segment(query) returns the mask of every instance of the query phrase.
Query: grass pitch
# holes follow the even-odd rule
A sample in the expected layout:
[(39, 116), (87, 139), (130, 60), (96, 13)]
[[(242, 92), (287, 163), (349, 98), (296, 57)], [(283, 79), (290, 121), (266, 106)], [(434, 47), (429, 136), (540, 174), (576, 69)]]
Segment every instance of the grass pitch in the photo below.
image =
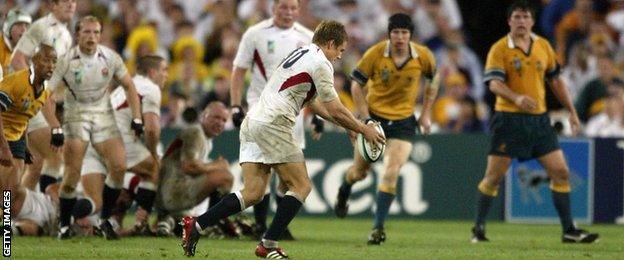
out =
[[(372, 219), (300, 218), (295, 219), (291, 225), (292, 232), (298, 240), (293, 242), (281, 242), (280, 244), (293, 259), (430, 259), (434, 258), (453, 259), (545, 259), (593, 258), (598, 259), (624, 259), (624, 227), (613, 225), (594, 225), (586, 228), (594, 232), (600, 232), (601, 240), (595, 244), (564, 244), (560, 242), (560, 227), (556, 225), (529, 225), (498, 223), (488, 223), (488, 236), (493, 242), (478, 244), (469, 243), (471, 222), (409, 220), (390, 219), (386, 225), (387, 242), (380, 246), (369, 246), (365, 244), (372, 224)], [(179, 238), (123, 238), (119, 241), (106, 241), (102, 238), (90, 237), (75, 238), (68, 241), (59, 241), (50, 237), (14, 237), (12, 242), (12, 257), (18, 259), (151, 259), (170, 258), (183, 259)], [(256, 242), (249, 240), (223, 240), (203, 239), (199, 242), (195, 259), (255, 259), (254, 252)]]

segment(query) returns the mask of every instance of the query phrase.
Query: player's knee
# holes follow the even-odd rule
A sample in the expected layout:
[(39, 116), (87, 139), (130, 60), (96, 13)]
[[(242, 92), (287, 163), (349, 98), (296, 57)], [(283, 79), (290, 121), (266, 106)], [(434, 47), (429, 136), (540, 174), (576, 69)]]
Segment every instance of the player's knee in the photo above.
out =
[(63, 194), (71, 194), (75, 193), (76, 189), (74, 186), (69, 184), (63, 183), (60, 187), (60, 193)]
[(310, 181), (305, 181), (298, 186), (294, 192), (298, 194), (298, 195), (302, 197), (300, 198), (305, 200), (311, 191), (312, 189), (312, 183), (311, 185)]
[(568, 167), (564, 166), (563, 166), (552, 169), (551, 168), (550, 177), (553, 182), (559, 183), (568, 182), (569, 178), (569, 171)]

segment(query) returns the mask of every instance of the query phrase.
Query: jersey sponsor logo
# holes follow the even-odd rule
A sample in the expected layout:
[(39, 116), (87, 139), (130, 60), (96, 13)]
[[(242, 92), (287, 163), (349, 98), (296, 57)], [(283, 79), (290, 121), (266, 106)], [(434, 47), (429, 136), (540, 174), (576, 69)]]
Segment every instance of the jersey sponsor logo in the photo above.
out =
[(82, 70), (78, 69), (74, 69), (76, 70), (73, 70), (74, 77), (76, 84), (80, 84), (82, 83), (83, 75), (84, 77)]

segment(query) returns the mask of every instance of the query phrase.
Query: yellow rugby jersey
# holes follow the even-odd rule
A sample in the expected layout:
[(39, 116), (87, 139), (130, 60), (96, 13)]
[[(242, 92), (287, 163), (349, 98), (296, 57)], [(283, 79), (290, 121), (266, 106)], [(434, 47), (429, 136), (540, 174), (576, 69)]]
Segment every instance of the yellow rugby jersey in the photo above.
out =
[(32, 84), (34, 79), (34, 71), (30, 69), (25, 69), (6, 76), (0, 83), (0, 105), (3, 127), (3, 134), (8, 141), (15, 141), (19, 140), (26, 130), (29, 119), (33, 117), (41, 108), (44, 104), (50, 93), (44, 88), (41, 93), (35, 93), (35, 88)]
[(1, 33), (0, 34), (0, 66), (2, 66), (2, 70), (6, 76), (6, 74), (8, 74), (9, 69), (8, 69), (10, 64), (12, 51), (11, 46), (10, 48), (10, 43), (6, 37)]
[(403, 64), (399, 66), (395, 65), (390, 52), (390, 42), (387, 40), (379, 43), (368, 49), (351, 74), (351, 78), (363, 86), (368, 86), (367, 100), (370, 112), (383, 118), (390, 120), (397, 120), (406, 118), (414, 114), (416, 105), (416, 101), (419, 91), (422, 76), (431, 80), (435, 74), (436, 66), (434, 57), (432, 53), (427, 47), (411, 42), (410, 43), (410, 53), (411, 57)]
[[(498, 79), (504, 82), (510, 89), (516, 93), (529, 96), (537, 102), (537, 108), (530, 114), (541, 114), (547, 112), (545, 96), (545, 79), (556, 76), (559, 72), (559, 66), (556, 60), (556, 55), (553, 49), (547, 40), (532, 33), (531, 38), (531, 42), (528, 53), (526, 53), (514, 44), (510, 35), (503, 37), (492, 46), (488, 54), (485, 69), (484, 81), (487, 85), (491, 79)], [(508, 112), (518, 112), (527, 113), (519, 108), (514, 102), (498, 96), (496, 96), (495, 111)]]

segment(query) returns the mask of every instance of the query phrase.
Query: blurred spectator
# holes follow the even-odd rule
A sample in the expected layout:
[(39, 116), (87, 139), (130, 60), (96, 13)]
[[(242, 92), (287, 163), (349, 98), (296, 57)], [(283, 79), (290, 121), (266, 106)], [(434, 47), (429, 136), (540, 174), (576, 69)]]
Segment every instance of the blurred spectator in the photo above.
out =
[(439, 64), (439, 69), (443, 75), (457, 72), (461, 72), (467, 76), (469, 93), (472, 97), (478, 101), (482, 100), (485, 92), (485, 87), (483, 83), (482, 73), (482, 64), (472, 49), (465, 45), (463, 37), (460, 31), (454, 31), (448, 35), (445, 46), (439, 49), (435, 54)]
[(126, 61), (126, 66), (130, 74), (134, 75), (136, 70), (136, 61), (138, 58), (148, 54), (157, 54), (162, 57), (167, 57), (166, 52), (160, 48), (156, 29), (150, 25), (141, 25), (133, 30), (128, 37), (123, 54)]
[(549, 0), (542, 10), (540, 18), (540, 26), (544, 36), (548, 38), (552, 42), (555, 38), (555, 26), (560, 22), (564, 15), (570, 11), (574, 6), (576, 0)]
[(607, 15), (606, 20), (609, 26), (615, 30), (619, 35), (618, 41), (620, 46), (624, 46), (624, 0), (613, 0), (612, 2), (614, 6), (612, 11)]
[(465, 76), (461, 72), (455, 71), (448, 74), (441, 79), (443, 84), (442, 88), (444, 93), (435, 101), (432, 112), (432, 120), (441, 128), (446, 128), (451, 121), (458, 119), (460, 112), (460, 102), (467, 94), (468, 86), (468, 82)]
[(604, 111), (591, 118), (587, 124), (585, 131), (585, 135), (589, 137), (624, 137), (624, 117), (624, 81), (619, 78), (614, 78), (610, 83), (608, 87), (608, 97), (606, 98)]
[(588, 44), (576, 44), (572, 48), (568, 65), (562, 68), (561, 78), (567, 87), (572, 100), (576, 100), (582, 88), (591, 80), (597, 77), (597, 59), (595, 55), (590, 55), (590, 50)]
[(403, 5), (412, 10), (412, 15), (416, 25), (415, 35), (418, 40), (434, 50), (442, 45), (441, 36), (443, 34), (443, 30), (461, 30), (463, 22), (461, 14), (456, 0), (416, 0), (414, 1), (401, 1)]
[(559, 64), (565, 65), (569, 53), (570, 47), (576, 43), (585, 39), (589, 32), (591, 22), (598, 19), (597, 15), (594, 11), (592, 5), (592, 0), (576, 0), (574, 7), (574, 9), (567, 13), (557, 25), (555, 30), (556, 48)]
[(219, 101), (223, 103), (228, 107), (230, 106), (230, 97), (229, 93), (231, 72), (224, 69), (220, 69), (212, 73), (213, 77), (209, 80), (206, 81), (205, 85), (207, 85), (210, 91), (204, 95), (202, 102), (195, 108), (199, 111), (203, 111), (205, 107), (209, 104), (214, 101)]
[(581, 90), (576, 100), (575, 105), (579, 117), (583, 122), (587, 122), (591, 117), (603, 111), (605, 106), (604, 99), (607, 95), (607, 84), (618, 74), (615, 68), (611, 57), (606, 56), (598, 58), (597, 64), (598, 70), (598, 77), (587, 83)]
[(453, 133), (481, 133), (486, 132), (487, 128), (486, 122), (482, 118), (481, 114), (479, 113), (480, 109), (478, 103), (474, 99), (469, 96), (465, 96), (464, 98), (459, 101), (459, 111), (457, 119), (451, 121), (447, 128)]

